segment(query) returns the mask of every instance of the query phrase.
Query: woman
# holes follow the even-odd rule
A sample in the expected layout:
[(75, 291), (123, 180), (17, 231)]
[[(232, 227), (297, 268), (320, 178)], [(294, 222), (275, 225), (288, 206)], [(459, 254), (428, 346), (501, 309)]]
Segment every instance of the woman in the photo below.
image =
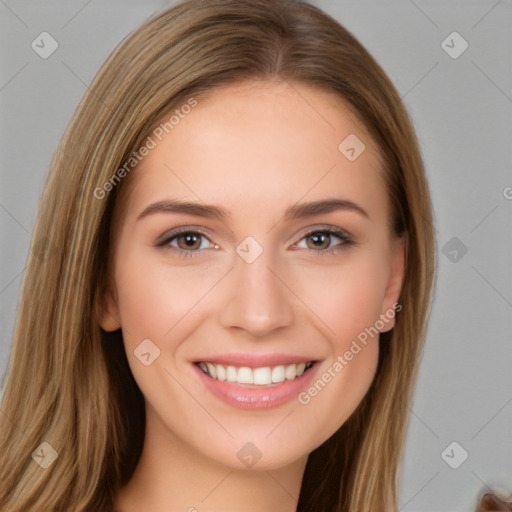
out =
[(333, 19), (308, 4), (279, 1), (190, 0), (160, 14), (131, 34), (107, 59), (78, 108), (52, 162), (37, 221), (17, 320), (2, 409), (0, 510), (10, 511), (43, 510), (154, 510), (339, 511), (396, 510), (399, 472), (410, 403), (426, 328), (434, 274), (434, 243), (430, 197), (414, 131), (394, 86), (366, 50)]

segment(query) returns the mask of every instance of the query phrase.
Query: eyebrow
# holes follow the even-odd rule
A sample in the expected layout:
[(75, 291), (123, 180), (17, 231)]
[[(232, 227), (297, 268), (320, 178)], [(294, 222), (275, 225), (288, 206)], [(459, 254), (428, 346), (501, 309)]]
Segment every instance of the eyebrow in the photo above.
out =
[[(138, 220), (154, 213), (176, 213), (187, 214), (207, 218), (216, 218), (224, 222), (231, 217), (230, 212), (224, 208), (218, 205), (210, 205), (176, 199), (170, 199), (154, 203), (145, 208), (137, 218)], [(337, 211), (351, 211), (359, 214), (366, 218), (371, 219), (366, 210), (356, 203), (349, 200), (335, 198), (327, 199), (295, 204), (287, 208), (283, 217), (284, 220), (289, 220), (305, 218)]]

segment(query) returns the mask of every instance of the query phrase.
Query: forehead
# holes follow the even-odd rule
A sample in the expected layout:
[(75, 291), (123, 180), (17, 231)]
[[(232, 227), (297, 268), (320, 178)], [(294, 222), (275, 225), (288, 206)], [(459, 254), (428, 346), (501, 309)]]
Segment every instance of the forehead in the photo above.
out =
[[(302, 198), (310, 200), (331, 196), (353, 196), (369, 204), (369, 208), (382, 209), (385, 194), (378, 153), (364, 127), (337, 94), (302, 84), (281, 82), (247, 82), (223, 87), (204, 97), (198, 97), (194, 108), (179, 110), (172, 123), (168, 122), (172, 113), (163, 117), (160, 129), (149, 134), (155, 145), (131, 173), (127, 206), (133, 214), (140, 212), (150, 202), (175, 197), (208, 203), (221, 203), (231, 211), (271, 205), (283, 209)], [(352, 148), (361, 153), (355, 160), (346, 157), (354, 154)]]

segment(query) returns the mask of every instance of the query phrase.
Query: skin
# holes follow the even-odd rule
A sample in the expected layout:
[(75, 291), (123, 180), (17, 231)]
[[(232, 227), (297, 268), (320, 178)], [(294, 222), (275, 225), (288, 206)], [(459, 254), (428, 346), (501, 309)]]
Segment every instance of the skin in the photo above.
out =
[[(390, 209), (377, 152), (361, 124), (337, 95), (298, 83), (252, 81), (224, 87), (205, 98), (140, 162), (122, 193), (114, 217), (113, 277), (100, 326), (108, 332), (121, 328), (130, 368), (146, 400), (146, 433), (143, 453), (131, 481), (117, 495), (117, 511), (240, 511), (256, 512), (295, 511), (308, 455), (344, 423), (364, 397), (374, 377), (378, 359), (377, 335), (305, 406), (294, 399), (278, 407), (261, 411), (246, 411), (231, 407), (211, 394), (196, 375), (191, 361), (226, 352), (287, 352), (318, 360), (317, 377), (329, 369), (364, 329), (371, 326), (397, 302), (404, 273), (404, 240), (393, 236), (389, 229)], [(232, 213), (226, 222), (188, 214), (161, 212), (137, 218), (149, 204), (171, 198), (220, 205)], [(340, 210), (311, 217), (283, 221), (284, 210), (293, 204), (328, 198), (348, 199), (367, 211), (368, 217), (351, 210)], [(186, 258), (154, 244), (162, 235), (179, 226), (202, 229), (208, 234), (189, 250), (181, 236), (168, 243), (177, 251), (196, 251), (196, 257)], [(355, 161), (349, 161), (337, 148), (349, 134), (355, 134), (367, 147)], [(254, 237), (264, 250), (254, 262), (248, 264), (235, 250), (248, 235)], [(161, 354), (147, 367), (133, 353), (142, 340), (150, 338)], [(312, 235), (330, 225), (348, 232), (356, 244), (346, 245), (335, 236), (319, 242)], [(239, 450), (251, 441), (263, 456), (250, 470), (236, 457)], [(380, 332), (393, 328), (393, 319), (384, 322)], [(339, 253), (325, 252), (338, 245)]]

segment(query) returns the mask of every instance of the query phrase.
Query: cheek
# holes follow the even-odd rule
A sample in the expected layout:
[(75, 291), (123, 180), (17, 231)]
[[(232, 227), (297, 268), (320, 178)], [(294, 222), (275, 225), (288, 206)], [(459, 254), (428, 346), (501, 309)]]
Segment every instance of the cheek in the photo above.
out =
[[(387, 274), (386, 268), (374, 254), (368, 253), (357, 253), (357, 257), (337, 267), (324, 268), (314, 272), (315, 279), (300, 280), (304, 300), (314, 313), (311, 318), (317, 318), (321, 321), (315, 320), (328, 342), (329, 356), (322, 363), (315, 380), (312, 384), (299, 398), (299, 403), (308, 411), (307, 416), (315, 425), (318, 430), (316, 438), (326, 438), (333, 434), (349, 417), (357, 407), (369, 389), (377, 368), (379, 351), (379, 334), (376, 323), (380, 316)], [(315, 422), (312, 418), (324, 418), (321, 423)]]
[(149, 338), (162, 339), (185, 317), (189, 318), (195, 307), (208, 293), (218, 278), (217, 272), (200, 271), (197, 266), (183, 267), (166, 265), (164, 261), (156, 262), (142, 254), (129, 255), (119, 264), (116, 276), (119, 302), (119, 312), (124, 331), (129, 334), (128, 338)]
[(367, 375), (367, 368), (375, 365), (378, 355), (378, 330), (375, 325), (381, 311), (383, 290), (382, 277), (373, 265), (360, 264), (360, 268), (352, 266), (345, 271), (341, 269), (330, 276), (323, 287), (323, 293), (319, 293), (321, 288), (315, 287), (315, 297), (311, 297), (311, 304), (317, 304), (316, 309), (328, 330), (323, 329), (330, 346), (331, 363), (337, 360), (338, 356), (343, 356), (351, 366), (345, 374), (354, 372), (353, 382), (357, 381), (360, 370), (364, 367)]
[(310, 273), (306, 272), (298, 272), (296, 279), (298, 284), (297, 293), (304, 301), (312, 312), (319, 320), (319, 327), (332, 342), (334, 348), (341, 351), (345, 344), (355, 337), (366, 328), (374, 326), (381, 313), (387, 278), (387, 270), (381, 259), (369, 252), (363, 253), (355, 253), (337, 266), (332, 266), (312, 269)]

